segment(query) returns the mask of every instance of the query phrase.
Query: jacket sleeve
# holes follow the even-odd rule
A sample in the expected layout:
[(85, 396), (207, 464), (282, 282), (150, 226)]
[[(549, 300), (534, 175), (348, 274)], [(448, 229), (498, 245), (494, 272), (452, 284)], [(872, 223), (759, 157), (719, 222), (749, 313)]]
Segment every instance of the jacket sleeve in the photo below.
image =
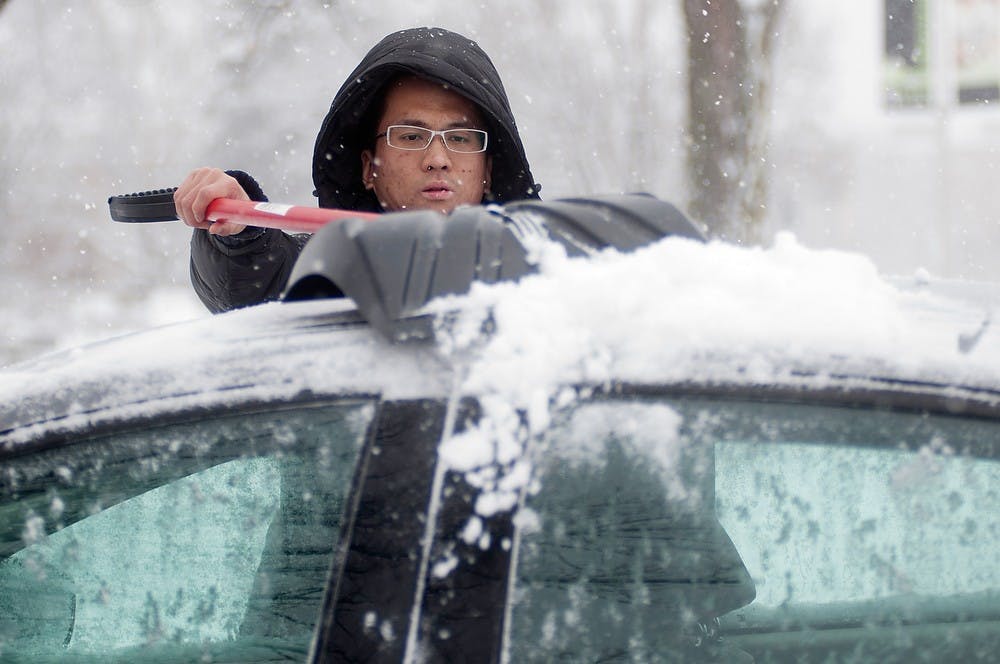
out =
[[(306, 234), (288, 235), (279, 230), (248, 227), (243, 232), (226, 238), (213, 235), (204, 230), (195, 229), (192, 236), (190, 265), (191, 281), (197, 295), (213, 314), (277, 299), (284, 288), (298, 254), (310, 236)], [(258, 184), (247, 174), (237, 171), (227, 171), (236, 178), (252, 200), (267, 201)]]

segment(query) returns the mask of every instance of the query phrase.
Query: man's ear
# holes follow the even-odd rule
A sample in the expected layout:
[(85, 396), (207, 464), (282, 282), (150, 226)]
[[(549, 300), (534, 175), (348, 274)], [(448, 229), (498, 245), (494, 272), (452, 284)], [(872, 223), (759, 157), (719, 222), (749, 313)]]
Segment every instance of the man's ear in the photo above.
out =
[(367, 190), (372, 190), (374, 187), (374, 180), (376, 176), (375, 171), (375, 157), (371, 149), (366, 149), (361, 151), (362, 180), (364, 185)]

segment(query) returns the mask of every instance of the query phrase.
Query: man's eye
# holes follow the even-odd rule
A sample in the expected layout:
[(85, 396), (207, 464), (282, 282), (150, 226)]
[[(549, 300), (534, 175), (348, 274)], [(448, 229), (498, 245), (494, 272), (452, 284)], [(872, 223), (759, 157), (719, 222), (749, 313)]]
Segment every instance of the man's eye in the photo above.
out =
[(425, 139), (418, 133), (408, 133), (401, 135), (400, 140), (408, 142), (418, 142)]
[(450, 134), (448, 137), (449, 142), (457, 144), (466, 144), (471, 142), (471, 137), (466, 134)]

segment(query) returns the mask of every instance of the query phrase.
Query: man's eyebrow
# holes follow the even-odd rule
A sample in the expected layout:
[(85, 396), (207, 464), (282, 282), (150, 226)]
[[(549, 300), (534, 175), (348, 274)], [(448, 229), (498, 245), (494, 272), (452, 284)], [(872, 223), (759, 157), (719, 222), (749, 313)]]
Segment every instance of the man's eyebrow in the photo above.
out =
[[(464, 118), (464, 119), (452, 122), (446, 125), (445, 124), (445, 129), (457, 128), (474, 128), (479, 124), (468, 118)], [(393, 123), (394, 124), (413, 126), (424, 128), (431, 128), (427, 122), (418, 119), (410, 118), (404, 118)]]

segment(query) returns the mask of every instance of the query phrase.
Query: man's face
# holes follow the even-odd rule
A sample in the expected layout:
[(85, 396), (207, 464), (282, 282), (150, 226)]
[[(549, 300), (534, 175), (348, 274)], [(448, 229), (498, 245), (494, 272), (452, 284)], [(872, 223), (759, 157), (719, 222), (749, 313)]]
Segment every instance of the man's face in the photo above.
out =
[[(389, 211), (424, 209), (447, 213), (459, 206), (480, 204), (490, 182), (491, 158), (485, 153), (461, 153), (448, 150), (440, 136), (435, 136), (426, 150), (404, 150), (390, 147), (383, 136), (377, 139), (375, 149), (362, 151), (362, 176), (366, 188), (374, 191), (383, 209)], [(439, 85), (413, 76), (394, 81), (386, 94), (384, 108), (376, 133), (384, 134), (389, 125), (408, 125), (440, 131), (457, 128), (487, 129), (477, 108), (471, 101)]]

